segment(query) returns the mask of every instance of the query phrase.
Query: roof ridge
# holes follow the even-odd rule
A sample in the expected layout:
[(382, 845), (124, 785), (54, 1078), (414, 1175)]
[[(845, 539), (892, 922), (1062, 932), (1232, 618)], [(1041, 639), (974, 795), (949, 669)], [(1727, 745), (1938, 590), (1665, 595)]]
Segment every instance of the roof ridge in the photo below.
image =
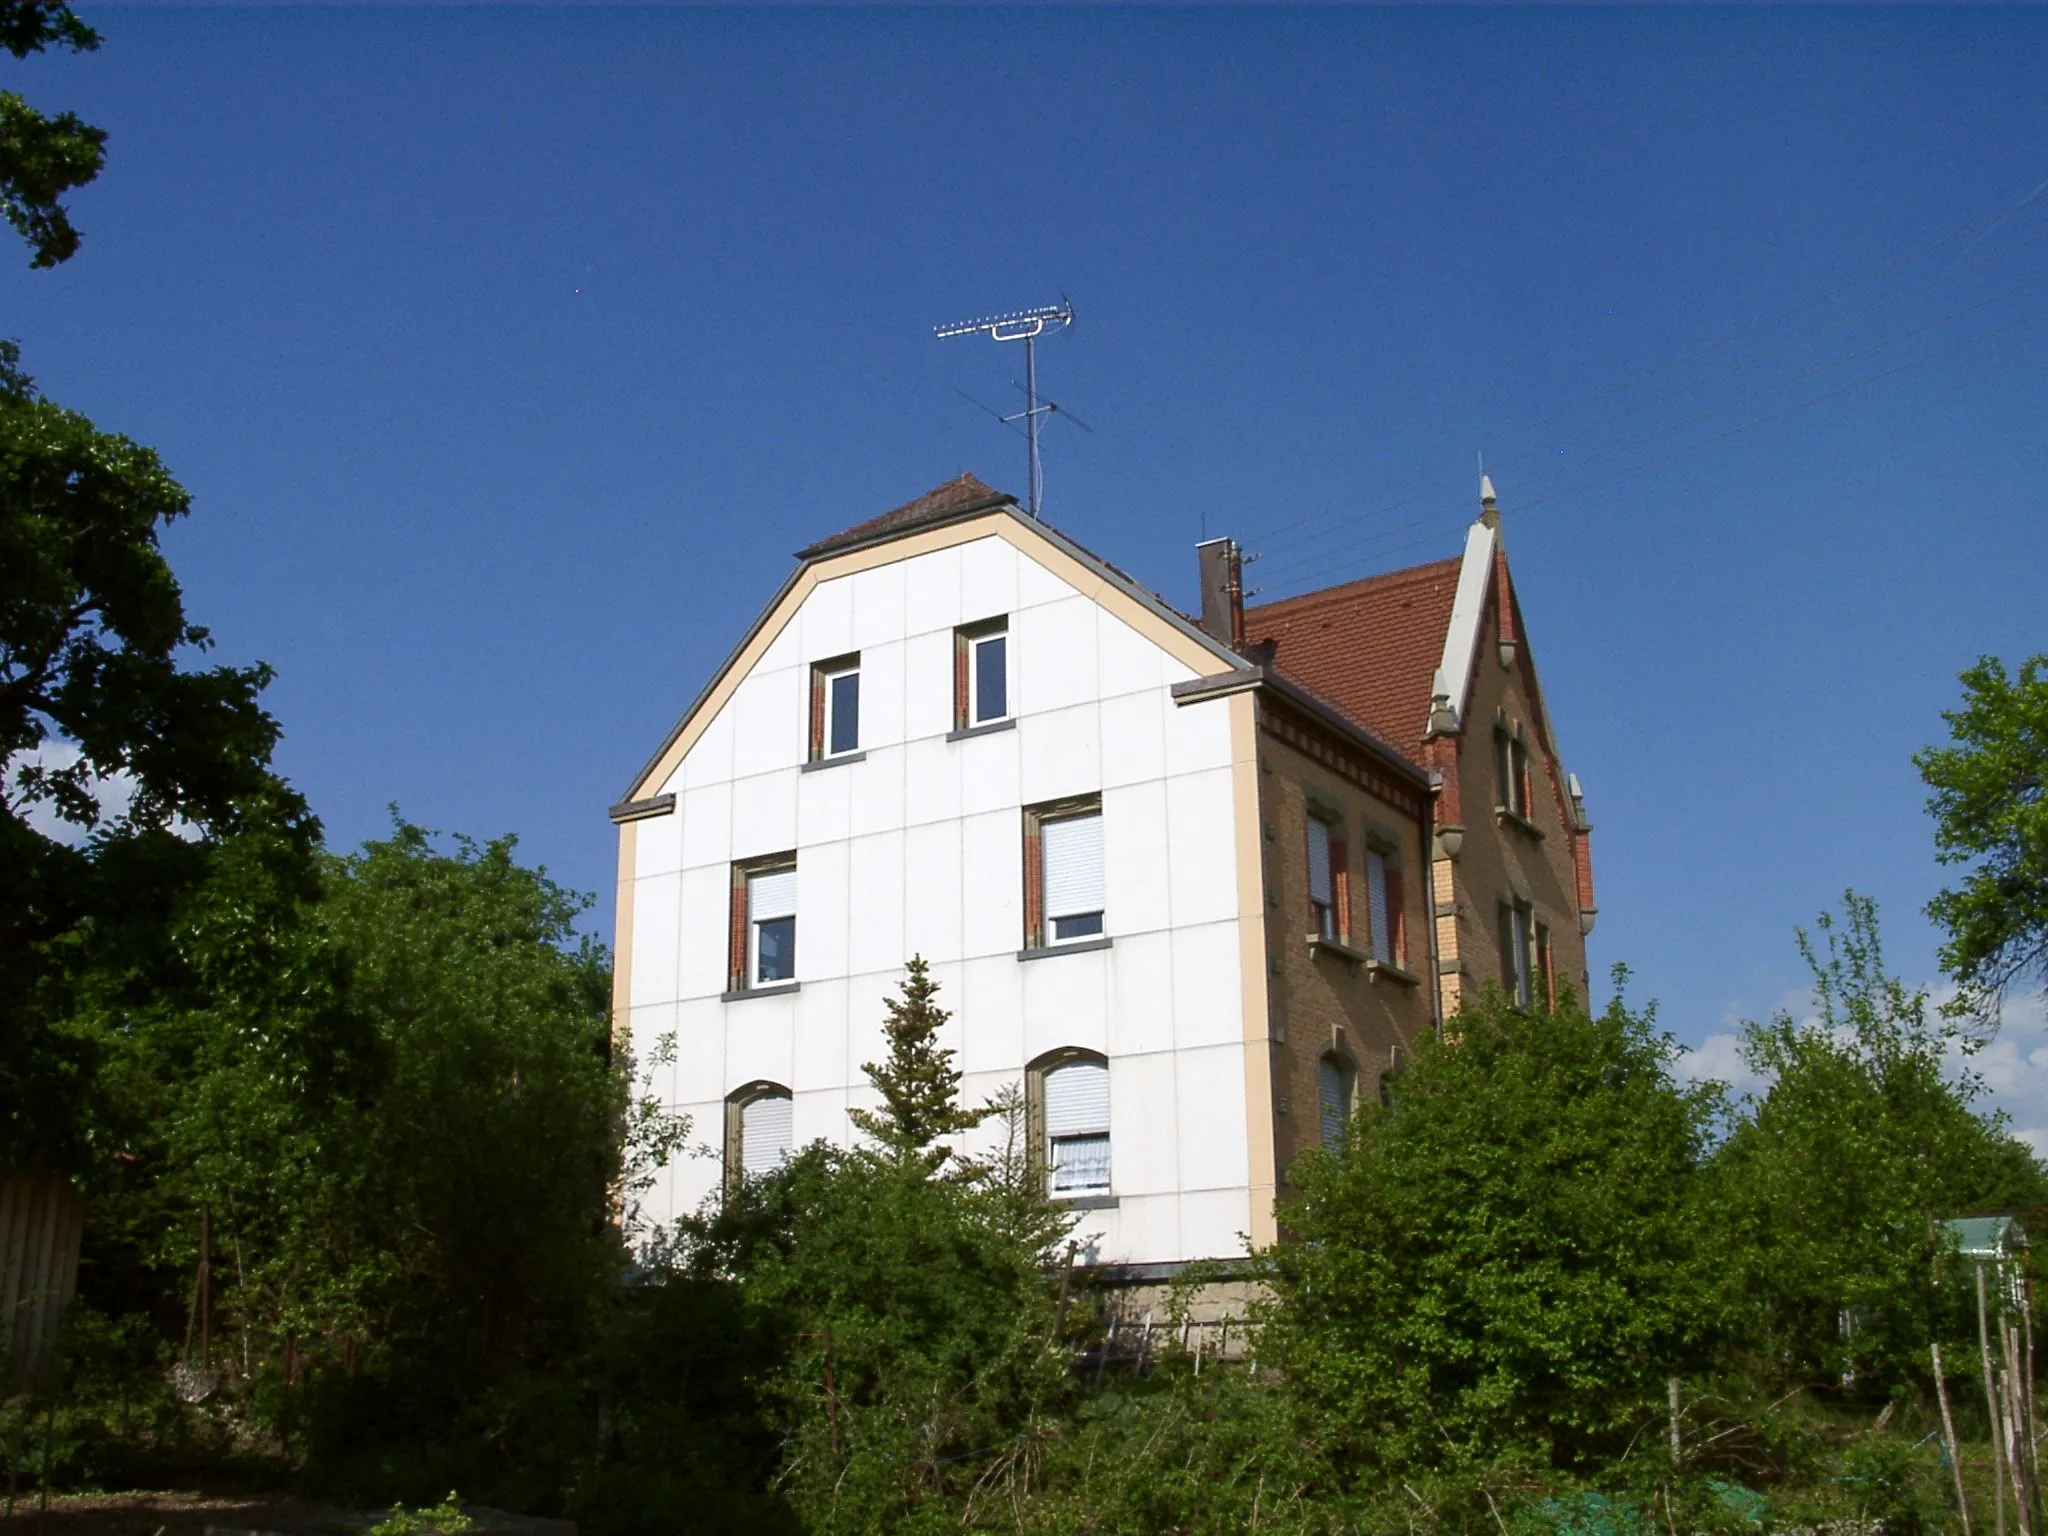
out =
[(993, 489), (970, 472), (965, 472), (905, 503), (813, 543), (796, 552), (799, 559), (807, 559), (877, 539), (895, 536), (911, 529), (1016, 504), (1016, 497)]

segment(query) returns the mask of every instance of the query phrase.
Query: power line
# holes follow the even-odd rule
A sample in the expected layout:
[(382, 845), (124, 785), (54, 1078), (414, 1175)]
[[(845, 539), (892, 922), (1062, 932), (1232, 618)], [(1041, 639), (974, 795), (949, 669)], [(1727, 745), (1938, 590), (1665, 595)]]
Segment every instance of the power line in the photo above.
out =
[[(1689, 427), (1719, 416), (1956, 319), (2048, 282), (2048, 274), (2041, 274), (1851, 350), (1692, 415), (1662, 425), (1625, 442), (1594, 450), (1568, 466), (1540, 471), (1522, 487), (1549, 482), (1561, 474), (1573, 474), (1588, 466), (1634, 450)], [(1265, 556), (1343, 537), (1350, 527), (1425, 498), (1426, 490), (1373, 509), (1343, 523), (1260, 549)], [(1535, 451), (1548, 452), (1553, 444), (1508, 455), (1509, 464), (1527, 462)], [(1313, 555), (1287, 563), (1282, 569), (1296, 569), (1319, 558)], [(2044, 232), (2005, 249), (2010, 250), (2048, 234)], [(1630, 413), (1625, 412), (1595, 426), (1606, 426)], [(1575, 436), (1595, 429), (1588, 427)]]
[[(1513, 441), (1572, 414), (1822, 304), (1875, 279), (1919, 261), (1959, 241), (1985, 234), (2019, 214), (2048, 192), (2048, 179), (2006, 208), (1965, 225), (1913, 251), (1891, 259), (1760, 320), (1640, 372), (1618, 384), (1596, 391), (1509, 432), (1502, 441)], [(1344, 504), (1278, 524), (1244, 541), (1271, 550), (1295, 547), (1308, 540), (1298, 538), (1278, 545), (1269, 542), (1277, 535), (1341, 516), (1361, 501), (1408, 487), (1430, 477), (1435, 471), (1427, 470), (1381, 486)], [(1813, 328), (1777, 351), (1906, 296), (1983, 265), (2040, 237), (2039, 233), (1879, 301), (1849, 317)], [(1361, 519), (1379, 515), (1420, 497), (1413, 497), (1358, 515)], [(1637, 406), (1608, 419), (1614, 420), (1647, 406)], [(1580, 436), (1596, 428), (1588, 427), (1571, 435)]]
[[(1675, 447), (1652, 458), (1585, 480), (1578, 480), (1536, 497), (1518, 498), (1512, 510), (1518, 514), (1661, 465), (1689, 453), (1800, 412), (2007, 333), (2048, 316), (2048, 308), (2042, 306), (1946, 345), (1848, 382), (1814, 396), (1739, 423), (1712, 434)], [(1368, 562), (1361, 558), (1325, 568), (1325, 574), (1342, 579)], [(1370, 563), (1382, 562), (1388, 555), (1435, 541), (1435, 534), (1395, 549), (1376, 551)], [(1408, 526), (1415, 526), (1436, 518), (1463, 517), (1469, 508), (1447, 507)], [(1300, 567), (1298, 563), (1267, 574), (1269, 578)]]

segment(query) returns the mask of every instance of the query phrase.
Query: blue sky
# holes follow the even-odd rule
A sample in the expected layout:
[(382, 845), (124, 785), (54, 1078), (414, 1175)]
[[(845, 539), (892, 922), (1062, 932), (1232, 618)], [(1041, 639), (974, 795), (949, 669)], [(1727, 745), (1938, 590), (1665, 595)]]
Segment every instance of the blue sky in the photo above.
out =
[(966, 470), (1021, 491), (1022, 447), (955, 391), (1010, 409), (1015, 351), (930, 337), (935, 323), (1072, 295), (1079, 322), (1041, 351), (1044, 386), (1096, 429), (1048, 438), (1047, 518), (1175, 601), (1193, 603), (1194, 542), (1204, 527), (1269, 551), (1250, 579), (1277, 594), (1455, 552), (1485, 450), (1550, 707), (1596, 823), (1597, 969), (1624, 958), (1681, 1037), (1700, 1042), (1780, 1003), (1802, 980), (1790, 933), (1851, 885), (1881, 901), (1897, 970), (1934, 979), (1934, 939), (1919, 910), (1941, 880), (1912, 763), (1973, 657), (2048, 650), (2040, 483), (2048, 405), (2048, 195), (2024, 202), (2048, 177), (2048, 10), (1209, 9), (201, 8), (81, 4), (104, 50), (1, 67), (1, 82), (110, 130), (109, 170), (74, 202), (84, 250), (53, 274), (0, 263), (0, 323), (51, 395), (159, 449), (197, 501), (168, 544), (194, 612), (230, 659), (272, 662), (285, 768), (344, 847), (384, 828), (388, 801), (432, 827), (513, 833), (563, 881), (608, 893), (613, 840), (603, 812), (787, 572), (794, 548)]

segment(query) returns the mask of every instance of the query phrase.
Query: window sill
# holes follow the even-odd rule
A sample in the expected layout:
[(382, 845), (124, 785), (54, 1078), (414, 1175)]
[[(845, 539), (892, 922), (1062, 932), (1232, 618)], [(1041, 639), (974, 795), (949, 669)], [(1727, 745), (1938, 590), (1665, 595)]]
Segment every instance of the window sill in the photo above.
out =
[(1112, 936), (1103, 936), (1017, 951), (1016, 958), (1020, 961), (1038, 960), (1065, 954), (1105, 950), (1113, 946)]
[(1069, 1195), (1053, 1194), (1049, 1196), (1053, 1203), (1064, 1209), (1075, 1210), (1092, 1210), (1115, 1209), (1119, 1207), (1119, 1197), (1112, 1193)]
[(1339, 940), (1324, 937), (1319, 934), (1311, 934), (1306, 937), (1311, 956), (1321, 953), (1327, 953), (1339, 958), (1354, 967), (1372, 961), (1370, 956)]
[(1545, 840), (1546, 833), (1531, 819), (1507, 807), (1495, 806), (1496, 820), (1505, 825), (1513, 825), (1532, 838), (1538, 841)]
[(1421, 985), (1421, 977), (1391, 962), (1384, 962), (1377, 959), (1371, 959), (1366, 962), (1369, 978), (1375, 981), (1385, 979), (1411, 988)]
[(729, 990), (721, 994), (721, 1001), (729, 1003), (743, 1000), (790, 995), (800, 991), (801, 981), (783, 982), (754, 987)]
[(956, 742), (972, 738), (1015, 729), (1017, 722), (1013, 715), (999, 720), (953, 730), (946, 737), (947, 742)]
[(864, 760), (866, 754), (864, 749), (806, 761), (800, 767), (800, 771), (808, 773)]

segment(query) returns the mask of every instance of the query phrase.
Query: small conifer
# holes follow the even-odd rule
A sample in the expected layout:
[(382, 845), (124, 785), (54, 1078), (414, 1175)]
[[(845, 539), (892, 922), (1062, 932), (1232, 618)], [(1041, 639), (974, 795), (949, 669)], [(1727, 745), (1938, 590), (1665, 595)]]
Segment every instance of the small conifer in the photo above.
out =
[(881, 1111), (850, 1110), (855, 1125), (900, 1159), (920, 1159), (934, 1169), (950, 1154), (948, 1149), (933, 1145), (943, 1137), (956, 1135), (980, 1124), (990, 1111), (961, 1108), (957, 1098), (962, 1073), (953, 1066), (954, 1051), (938, 1046), (937, 1036), (951, 1014), (935, 1003), (939, 985), (930, 978), (928, 963), (918, 956), (909, 959), (901, 998), (886, 998), (888, 1057), (882, 1064), (864, 1063), (862, 1069), (884, 1098)]

